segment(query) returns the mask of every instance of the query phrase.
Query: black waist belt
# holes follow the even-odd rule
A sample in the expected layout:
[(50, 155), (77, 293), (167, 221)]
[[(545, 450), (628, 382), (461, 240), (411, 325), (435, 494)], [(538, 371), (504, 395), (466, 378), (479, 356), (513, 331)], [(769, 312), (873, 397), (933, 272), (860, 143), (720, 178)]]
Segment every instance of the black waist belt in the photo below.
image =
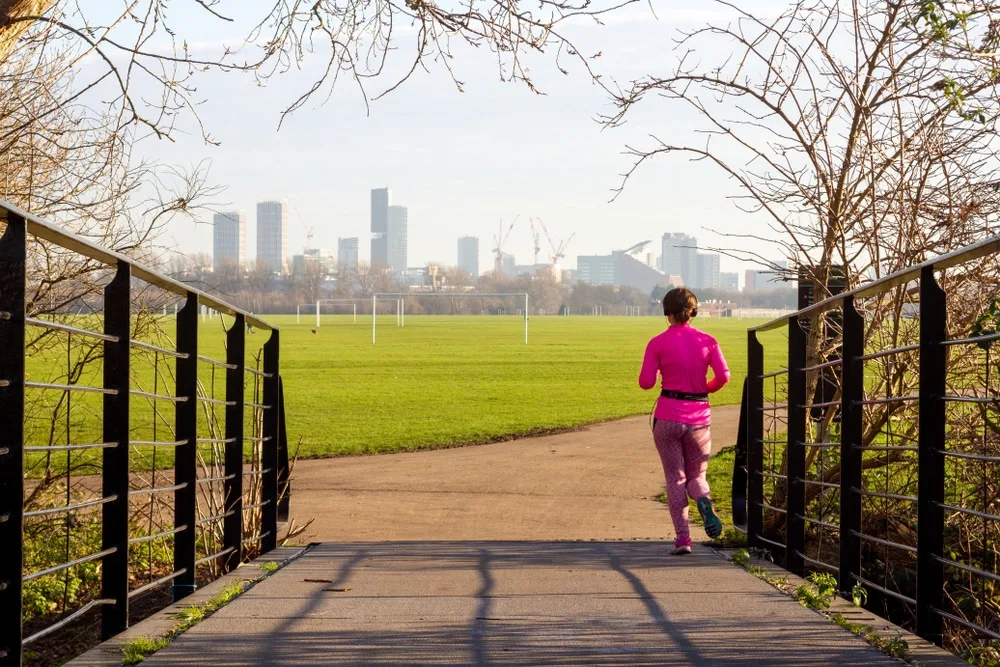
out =
[(664, 389), (660, 392), (662, 397), (680, 400), (693, 401), (708, 402), (709, 398), (708, 393), (691, 393)]

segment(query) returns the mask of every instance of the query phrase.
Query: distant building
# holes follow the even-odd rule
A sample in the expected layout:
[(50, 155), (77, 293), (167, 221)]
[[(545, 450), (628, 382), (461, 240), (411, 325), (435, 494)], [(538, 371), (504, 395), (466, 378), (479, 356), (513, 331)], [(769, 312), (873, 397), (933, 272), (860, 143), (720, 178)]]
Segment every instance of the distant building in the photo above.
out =
[(666, 276), (638, 259), (621, 251), (615, 251), (611, 255), (595, 256), (579, 256), (576, 279), (590, 285), (614, 285), (631, 287), (644, 292), (651, 292), (657, 285), (667, 285)]
[(225, 268), (237, 267), (242, 269), (246, 261), (246, 247), (245, 212), (241, 210), (218, 212), (213, 217), (213, 268), (214, 272), (220, 272)]
[(371, 219), (370, 225), (371, 237), (371, 263), (373, 267), (389, 267), (388, 246), (388, 211), (391, 199), (391, 191), (387, 188), (371, 189), (371, 209), (370, 213)]
[(577, 257), (577, 279), (589, 285), (615, 285), (615, 265), (616, 261), (614, 255), (598, 256), (582, 256)]
[(479, 277), (479, 239), (476, 237), (466, 236), (458, 239), (458, 243), (457, 264), (458, 268), (465, 271), (474, 277)]
[(408, 212), (406, 206), (390, 205), (387, 211), (387, 260), (385, 265), (398, 275), (406, 272), (408, 253)]
[(312, 249), (306, 248), (302, 254), (292, 256), (292, 273), (294, 276), (315, 275), (320, 275), (325, 276), (334, 273), (336, 266), (336, 257), (332, 251), (325, 249)]
[(720, 284), (720, 255), (713, 253), (698, 253), (696, 259), (696, 275), (694, 283), (696, 289), (718, 289)]
[(337, 255), (338, 259), (338, 268), (341, 270), (352, 270), (357, 268), (359, 260), (359, 240), (356, 236), (355, 237), (339, 238)]
[(661, 271), (667, 275), (679, 275), (683, 278), (685, 285), (692, 286), (696, 285), (698, 277), (697, 240), (692, 236), (681, 233), (664, 233), (662, 239)]
[(516, 263), (515, 256), (507, 253), (503, 253), (502, 267), (504, 275), (511, 277), (516, 277)]
[(273, 273), (284, 273), (288, 249), (287, 238), (287, 201), (283, 200), (261, 201), (257, 205), (257, 263), (259, 268), (264, 268)]
[(794, 287), (796, 283), (786, 280), (788, 263), (784, 260), (779, 260), (772, 263), (776, 268), (772, 270), (757, 271), (755, 278), (755, 287), (756, 291), (783, 289)]
[(752, 292), (756, 290), (756, 283), (757, 271), (752, 269), (745, 270), (744, 285), (744, 292)]
[(735, 272), (724, 272), (719, 274), (720, 289), (728, 291), (735, 292), (739, 290), (739, 275)]

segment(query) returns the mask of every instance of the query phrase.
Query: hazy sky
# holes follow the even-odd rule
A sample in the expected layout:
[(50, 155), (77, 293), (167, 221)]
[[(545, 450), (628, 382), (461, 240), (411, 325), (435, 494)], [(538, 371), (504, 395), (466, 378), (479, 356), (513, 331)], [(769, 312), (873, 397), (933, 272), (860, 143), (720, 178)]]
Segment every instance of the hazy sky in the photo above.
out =
[[(228, 187), (218, 201), (247, 211), (248, 254), (255, 256), (255, 202), (282, 197), (291, 203), (289, 223), (290, 254), (301, 252), (307, 224), (315, 229), (314, 246), (336, 248), (337, 237), (360, 236), (362, 260), (368, 256), (370, 188), (390, 186), (393, 202), (409, 208), (409, 265), (433, 261), (454, 264), (458, 236), (480, 236), (481, 268), (490, 267), (491, 240), (501, 222), (521, 216), (505, 249), (527, 264), (533, 255), (527, 217), (544, 219), (555, 240), (577, 233), (562, 266), (575, 269), (577, 254), (601, 254), (652, 238), (656, 255), (663, 231), (682, 231), (696, 235), (702, 247), (736, 245), (709, 230), (738, 233), (763, 223), (739, 211), (725, 196), (734, 192), (731, 183), (715, 169), (671, 156), (646, 163), (615, 202), (608, 203), (631, 161), (621, 153), (626, 144), (642, 144), (650, 133), (675, 136), (691, 132), (692, 119), (675, 106), (650, 104), (632, 117), (627, 127), (604, 131), (594, 117), (610, 110), (606, 95), (576, 67), (569, 77), (558, 73), (547, 56), (530, 60), (537, 85), (548, 94), (539, 97), (520, 85), (499, 82), (494, 55), (484, 50), (457, 49), (454, 67), (466, 90), (460, 94), (439, 65), (417, 74), (399, 90), (371, 105), (370, 115), (352, 82), (344, 79), (328, 102), (318, 97), (277, 128), (280, 111), (312, 82), (317, 60), (260, 88), (249, 75), (211, 74), (199, 78), (199, 93), (207, 99), (199, 111), (206, 127), (221, 146), (205, 146), (198, 136), (183, 137), (176, 143), (145, 141), (141, 152), (166, 162), (192, 164), (209, 157), (212, 182)], [(710, 18), (726, 20), (717, 10), (691, 10), (691, 1), (654, 0), (655, 19), (649, 5), (635, 5), (608, 19), (605, 26), (578, 24), (569, 32), (584, 52), (604, 54), (596, 62), (601, 72), (622, 82), (651, 73), (666, 74), (677, 57), (672, 42), (679, 28), (691, 28)], [(196, 48), (210, 50), (222, 42), (238, 44), (241, 29), (207, 21), (200, 12), (189, 10), (195, 18), (186, 37)], [(211, 250), (211, 227), (178, 220), (168, 229), (166, 241), (190, 252)], [(266, 2), (239, 0), (239, 13), (259, 17)], [(722, 271), (750, 268), (723, 256)], [(772, 252), (762, 243), (751, 248), (769, 256)]]

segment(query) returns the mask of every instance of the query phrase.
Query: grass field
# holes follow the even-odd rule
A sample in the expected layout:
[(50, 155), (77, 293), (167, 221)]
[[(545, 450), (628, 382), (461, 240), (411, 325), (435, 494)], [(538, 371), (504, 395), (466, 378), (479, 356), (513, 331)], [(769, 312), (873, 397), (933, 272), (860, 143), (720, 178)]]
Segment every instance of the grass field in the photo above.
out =
[[(404, 328), (397, 328), (395, 316), (379, 317), (377, 345), (371, 345), (371, 316), (359, 317), (356, 325), (351, 316), (326, 316), (318, 331), (311, 317), (296, 325), (294, 316), (269, 317), (281, 330), (281, 371), (285, 388), (288, 435), (292, 446), (301, 438), (300, 456), (312, 457), (376, 453), (495, 441), (649, 412), (656, 394), (638, 389), (636, 379), (646, 341), (665, 327), (662, 318), (586, 317), (532, 317), (529, 345), (523, 343), (523, 320), (517, 317), (410, 316)], [(720, 341), (735, 380), (712, 400), (715, 405), (737, 403), (746, 369), (746, 328), (754, 322), (705, 318), (697, 324)], [(75, 395), (71, 439), (77, 443), (100, 439), (100, 395)], [(165, 403), (155, 438), (150, 429), (154, 414), (147, 400), (132, 398), (133, 440), (169, 439), (173, 407)], [(163, 379), (154, 387), (151, 369), (141, 370), (134, 359), (139, 389), (172, 394), (172, 361), (160, 360)], [(217, 322), (202, 325), (200, 354), (225, 359), (221, 324)], [(57, 347), (50, 356), (28, 360), (31, 373), (43, 379), (65, 362)], [(208, 391), (215, 384), (215, 398), (224, 398), (224, 372), (201, 362), (199, 375)], [(248, 359), (267, 340), (268, 332), (259, 331), (247, 337)], [(100, 366), (95, 362), (79, 383), (100, 386)], [(767, 345), (769, 367), (776, 365), (784, 345)], [(41, 443), (47, 438), (44, 419), (28, 439)], [(55, 400), (50, 391), (43, 400)]]
[[(395, 317), (380, 319), (376, 346), (371, 344), (370, 318), (327, 318), (314, 336), (311, 324), (294, 325), (294, 318), (273, 318), (282, 330), (282, 374), (285, 382), (289, 437), (303, 436), (302, 455), (313, 456), (382, 452), (495, 440), (649, 412), (656, 395), (638, 388), (636, 380), (646, 342), (663, 328), (662, 318), (535, 317), (531, 319), (529, 345), (523, 345), (523, 323), (516, 317), (429, 317), (408, 317), (405, 329), (395, 327)], [(746, 370), (746, 321), (704, 319), (698, 323), (720, 341), (735, 378), (741, 380)], [(734, 381), (713, 400), (718, 405), (739, 402), (741, 381)]]

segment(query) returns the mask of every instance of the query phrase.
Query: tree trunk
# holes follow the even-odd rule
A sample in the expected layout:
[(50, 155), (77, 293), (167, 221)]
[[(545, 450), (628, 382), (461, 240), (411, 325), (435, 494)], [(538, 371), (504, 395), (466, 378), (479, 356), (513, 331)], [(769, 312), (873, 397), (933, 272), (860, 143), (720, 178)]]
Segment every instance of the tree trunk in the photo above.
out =
[(55, 4), (55, 0), (0, 0), (0, 63), (5, 62), (13, 51), (20, 37), (34, 22), (29, 20), (18, 20), (32, 16), (41, 16)]

